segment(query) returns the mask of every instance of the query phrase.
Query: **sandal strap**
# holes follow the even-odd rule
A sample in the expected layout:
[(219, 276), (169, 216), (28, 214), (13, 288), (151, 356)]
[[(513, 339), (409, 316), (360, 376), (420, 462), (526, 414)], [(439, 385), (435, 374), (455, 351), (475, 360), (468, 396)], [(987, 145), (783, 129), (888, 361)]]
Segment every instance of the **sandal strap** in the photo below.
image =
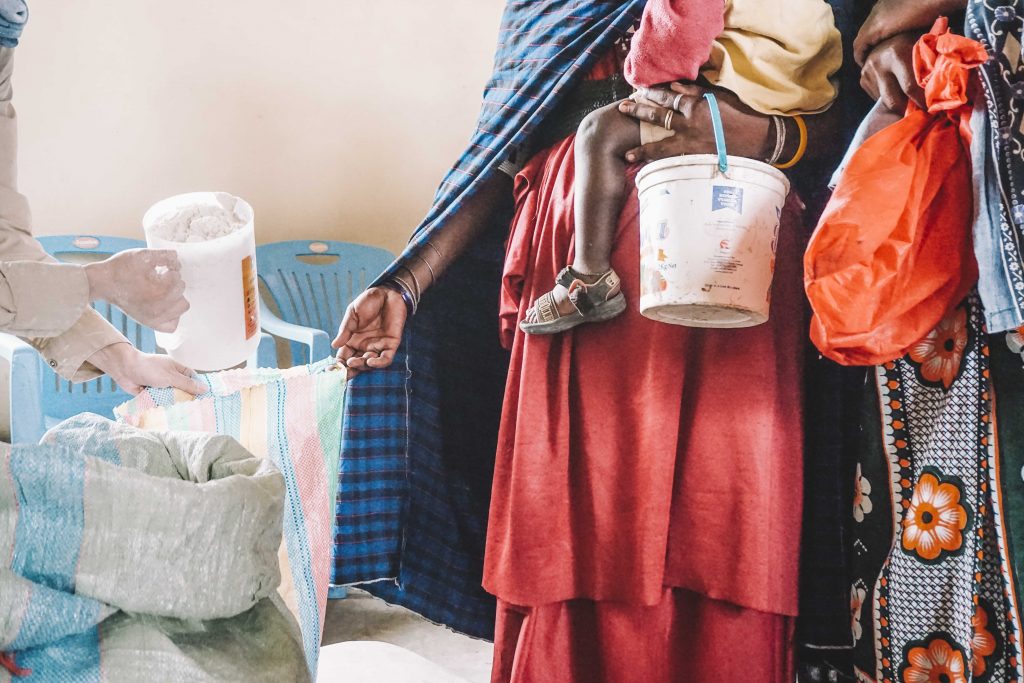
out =
[[(569, 299), (576, 309), (584, 316), (591, 314), (597, 305), (608, 301), (611, 297), (611, 292), (620, 285), (621, 281), (614, 269), (609, 269), (594, 283), (588, 284), (581, 279), (579, 274), (570, 267), (566, 267), (559, 275), (558, 283), (565, 287), (569, 290)], [(571, 281), (566, 285), (565, 281), (571, 277)]]
[(560, 271), (556, 277), (556, 284), (568, 289), (570, 289), (574, 283), (580, 278), (580, 274), (573, 270), (570, 265)]
[(536, 310), (538, 322), (546, 323), (555, 321), (561, 317), (555, 302), (553, 293), (549, 292), (540, 297), (533, 303)]

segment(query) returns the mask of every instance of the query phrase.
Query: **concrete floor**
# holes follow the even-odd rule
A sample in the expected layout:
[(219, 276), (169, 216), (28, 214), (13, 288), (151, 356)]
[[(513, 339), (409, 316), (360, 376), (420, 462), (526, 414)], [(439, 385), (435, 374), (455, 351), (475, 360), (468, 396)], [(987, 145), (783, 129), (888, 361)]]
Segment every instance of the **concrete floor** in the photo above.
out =
[(352, 641), (379, 641), (399, 646), (419, 655), (454, 675), (452, 679), (471, 683), (489, 683), (493, 644), (457, 634), (442, 626), (436, 625), (403, 608), (389, 605), (362, 591), (350, 590), (348, 598), (328, 601), (323, 641), (324, 645)]

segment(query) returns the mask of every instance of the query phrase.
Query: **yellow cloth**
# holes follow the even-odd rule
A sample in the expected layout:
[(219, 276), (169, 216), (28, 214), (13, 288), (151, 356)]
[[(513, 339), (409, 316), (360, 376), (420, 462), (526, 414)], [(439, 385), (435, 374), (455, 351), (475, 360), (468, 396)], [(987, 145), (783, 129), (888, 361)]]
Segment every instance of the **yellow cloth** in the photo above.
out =
[(709, 61), (700, 72), (710, 83), (734, 92), (745, 104), (764, 114), (792, 115), (817, 113), (827, 109), (836, 98), (837, 88), (832, 79), (843, 63), (841, 37), (836, 27), (831, 7), (823, 0), (725, 0), (725, 30), (714, 43)]

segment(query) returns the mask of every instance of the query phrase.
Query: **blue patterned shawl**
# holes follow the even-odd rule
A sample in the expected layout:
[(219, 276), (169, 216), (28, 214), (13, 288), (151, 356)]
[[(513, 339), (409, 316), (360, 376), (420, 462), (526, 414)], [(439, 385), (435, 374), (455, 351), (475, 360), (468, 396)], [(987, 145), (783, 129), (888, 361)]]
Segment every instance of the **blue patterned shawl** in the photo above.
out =
[[(510, 198), (494, 212), (491, 227), (427, 294), (415, 319), (408, 325), (402, 349), (389, 370), (364, 373), (350, 384), (346, 406), (335, 540), (334, 584), (368, 583), (365, 587), (382, 598), (407, 607), (436, 622), (479, 638), (493, 635), (494, 599), (480, 588), (485, 530), (501, 403), (509, 357), (499, 346), (496, 323), (503, 247), (513, 211)], [(502, 19), (493, 74), (486, 87), (477, 128), (466, 151), (443, 180), (428, 215), (414, 233), (406, 252), (381, 277), (388, 277), (435, 233), (516, 148), (522, 146), (564, 96), (640, 17), (645, 0), (509, 0)]]
[(522, 145), (562, 97), (639, 18), (646, 0), (510, 0), (506, 5), (500, 28), (493, 72), (485, 88), (482, 107), (474, 134), (467, 149), (441, 182), (430, 211), (415, 232), (405, 252), (381, 278), (391, 276), (409, 255), (418, 251), (436, 230), (443, 229), (445, 222), (458, 211), (462, 204), (514, 149)]

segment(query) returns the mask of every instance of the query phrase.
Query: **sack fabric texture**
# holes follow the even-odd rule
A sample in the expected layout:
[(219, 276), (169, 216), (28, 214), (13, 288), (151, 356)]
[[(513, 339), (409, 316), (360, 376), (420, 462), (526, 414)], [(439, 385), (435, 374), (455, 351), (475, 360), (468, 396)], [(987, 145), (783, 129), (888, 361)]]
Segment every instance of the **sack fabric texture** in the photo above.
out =
[[(193, 433), (148, 432), (87, 413), (64, 422), (46, 434), (40, 445), (5, 447), (0, 452), (0, 555), (7, 560), (0, 568), (0, 647), (32, 681), (309, 681), (297, 626), (276, 593), (280, 578), (277, 554), (286, 499), (284, 478), (272, 464), (255, 457), (228, 436)], [(9, 671), (0, 668), (0, 680), (9, 680)]]
[(289, 369), (241, 369), (199, 376), (211, 388), (209, 393), (195, 399), (175, 390), (149, 390), (117, 409), (118, 418), (135, 426), (155, 430), (185, 430), (230, 435), (253, 454), (276, 465), (284, 482), (283, 539), (279, 553), (282, 580), (280, 593), (286, 605), (298, 619), (307, 664), (314, 680), (324, 621), (331, 565), (334, 507), (339, 460), (342, 410), (346, 385), (344, 372), (332, 372), (333, 358), (318, 363)]

